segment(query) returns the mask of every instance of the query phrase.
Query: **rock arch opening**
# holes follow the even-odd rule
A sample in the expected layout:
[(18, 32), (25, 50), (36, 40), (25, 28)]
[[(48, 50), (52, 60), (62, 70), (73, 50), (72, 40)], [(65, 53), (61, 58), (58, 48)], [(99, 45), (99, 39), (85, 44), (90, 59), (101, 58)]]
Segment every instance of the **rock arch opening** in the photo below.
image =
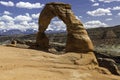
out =
[(51, 21), (46, 30), (46, 32), (51, 32), (49, 31), (53, 32), (57, 32), (58, 30), (58, 32), (62, 31), (66, 31), (66, 25), (62, 20), (57, 17), (55, 17), (51, 19)]
[(48, 50), (52, 50), (53, 49), (57, 51), (58, 52), (64, 51), (66, 45), (67, 33), (66, 28), (66, 24), (64, 24), (64, 22), (57, 17), (56, 17), (54, 18), (53, 18), (48, 26), (48, 27), (45, 32), (49, 40), (49, 47), (50, 49)]
[(69, 4), (59, 3), (51, 2), (53, 3), (50, 3), (46, 4), (46, 5), (42, 11), (39, 17), (39, 30), (37, 34), (36, 43), (41, 49), (48, 49), (49, 45), (49, 40), (45, 34), (45, 30), (47, 29), (49, 24), (50, 24), (52, 18), (56, 17), (56, 16), (60, 19), (66, 24), (67, 32), (68, 32), (67, 35), (67, 40), (65, 50), (66, 48), (66, 52), (89, 52), (93, 51), (93, 45), (84, 27), (83, 28), (83, 24), (77, 19), (76, 18), (74, 14), (71, 9), (71, 6)]

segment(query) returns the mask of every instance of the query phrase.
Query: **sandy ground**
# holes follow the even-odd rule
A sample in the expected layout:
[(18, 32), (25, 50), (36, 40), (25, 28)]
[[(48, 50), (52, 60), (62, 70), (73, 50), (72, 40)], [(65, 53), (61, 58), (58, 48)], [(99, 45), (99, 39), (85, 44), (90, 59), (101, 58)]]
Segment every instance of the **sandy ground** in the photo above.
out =
[(23, 49), (11, 47), (0, 46), (0, 80), (120, 80), (120, 76), (116, 76), (109, 74), (102, 74), (105, 72), (101, 72), (97, 69), (91, 69), (85, 66), (81, 66), (73, 64), (73, 62), (69, 59), (74, 57), (71, 56), (76, 56), (76, 58), (79, 57), (79, 54), (72, 53), (68, 54), (60, 55), (56, 55), (41, 51), (27, 49)]

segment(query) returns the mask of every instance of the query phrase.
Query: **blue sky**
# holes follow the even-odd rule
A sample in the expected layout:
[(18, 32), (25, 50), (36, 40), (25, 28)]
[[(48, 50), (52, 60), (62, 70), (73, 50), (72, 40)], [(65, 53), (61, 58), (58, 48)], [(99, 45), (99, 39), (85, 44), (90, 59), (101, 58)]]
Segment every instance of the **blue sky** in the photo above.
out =
[[(46, 3), (51, 2), (62, 2), (71, 4), (72, 8), (73, 11), (76, 16), (76, 18), (80, 19), (83, 23), (86, 29), (87, 28), (104, 27), (106, 27), (116, 25), (120, 25), (120, 0), (0, 0), (0, 30), (18, 29), (23, 30), (32, 29), (37, 30), (38, 28), (38, 23), (37, 25), (38, 19), (38, 17), (41, 11), (45, 5)], [(55, 19), (52, 19), (51, 23), (48, 28), (47, 30), (66, 30), (65, 25), (62, 21), (57, 18), (53, 18)]]

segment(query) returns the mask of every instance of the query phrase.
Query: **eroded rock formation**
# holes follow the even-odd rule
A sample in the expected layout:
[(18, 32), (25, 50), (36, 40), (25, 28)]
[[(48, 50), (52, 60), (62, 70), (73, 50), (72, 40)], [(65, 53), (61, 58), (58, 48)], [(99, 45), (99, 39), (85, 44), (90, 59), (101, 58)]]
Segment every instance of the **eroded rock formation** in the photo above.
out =
[(52, 18), (57, 16), (60, 19), (66, 24), (68, 34), (67, 37), (66, 48), (66, 52), (89, 52), (93, 51), (93, 45), (84, 27), (83, 28), (83, 24), (77, 19), (76, 18), (74, 14), (71, 9), (71, 6), (69, 4), (59, 3), (51, 2), (53, 3), (50, 3), (46, 4), (46, 5), (42, 11), (39, 17), (39, 31), (37, 35), (36, 42), (38, 46), (42, 49), (48, 49), (49, 45), (49, 41), (45, 34), (45, 31), (50, 23), (50, 22)]
[[(72, 13), (71, 6), (69, 4), (59, 3), (53, 3), (55, 2), (50, 3), (46, 4), (46, 5), (42, 11), (39, 17), (39, 31), (37, 35), (36, 41), (37, 47), (40, 47), (38, 48), (48, 50), (49, 46), (49, 40), (45, 34), (45, 31), (50, 23), (50, 22), (52, 18), (57, 16), (60, 19), (65, 23), (67, 28), (67, 33), (68, 31), (67, 35), (66, 50), (64, 51), (69, 52), (69, 56), (71, 53), (71, 52), (76, 53), (74, 52), (80, 53), (78, 57), (79, 57), (78, 59), (74, 58), (71, 59), (71, 61), (75, 64), (82, 66), (86, 66), (88, 65), (94, 67), (98, 66), (95, 56), (93, 52), (93, 45), (87, 33), (87, 32), (83, 26), (83, 24), (77, 19), (76, 18), (76, 17), (73, 12)], [(74, 57), (76, 56), (72, 55), (70, 56)]]
[(107, 58), (98, 58), (99, 65), (102, 67), (104, 67), (108, 69), (111, 73), (116, 75), (120, 75), (120, 72), (117, 66), (115, 61), (111, 59)]

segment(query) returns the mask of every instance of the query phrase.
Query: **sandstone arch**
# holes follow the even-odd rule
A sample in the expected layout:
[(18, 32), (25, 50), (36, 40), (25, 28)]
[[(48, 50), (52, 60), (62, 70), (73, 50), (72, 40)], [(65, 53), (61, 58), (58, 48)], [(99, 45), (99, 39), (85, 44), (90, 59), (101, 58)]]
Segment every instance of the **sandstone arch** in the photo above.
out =
[(50, 22), (52, 18), (57, 16), (60, 19), (66, 24), (68, 34), (67, 37), (66, 48), (66, 52), (88, 52), (93, 51), (93, 45), (84, 27), (83, 28), (83, 24), (77, 19), (76, 18), (74, 14), (71, 9), (71, 6), (69, 4), (59, 3), (51, 2), (53, 3), (50, 3), (46, 4), (46, 5), (42, 11), (39, 17), (39, 30), (37, 34), (36, 43), (40, 48), (44, 49), (48, 49), (49, 43), (49, 41), (45, 34), (45, 32), (44, 32), (47, 28), (50, 23)]

